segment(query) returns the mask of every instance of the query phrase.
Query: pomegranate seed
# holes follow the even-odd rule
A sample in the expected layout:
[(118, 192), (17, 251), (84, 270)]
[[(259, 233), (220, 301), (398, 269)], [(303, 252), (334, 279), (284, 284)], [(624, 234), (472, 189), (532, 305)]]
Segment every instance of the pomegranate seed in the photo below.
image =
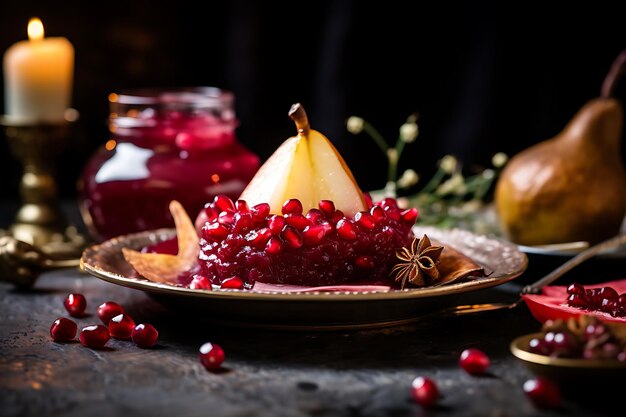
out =
[(219, 195), (214, 198), (214, 206), (221, 212), (228, 211), (232, 211), (236, 208), (232, 200), (228, 197), (224, 195)]
[(54, 321), (50, 329), (50, 334), (53, 340), (59, 342), (72, 340), (76, 336), (77, 330), (77, 324), (73, 321), (69, 319), (65, 318), (59, 318)]
[(207, 370), (212, 371), (219, 369), (225, 358), (224, 350), (218, 345), (209, 342), (202, 345), (199, 350), (200, 354), (200, 360), (202, 364)]
[(243, 282), (240, 277), (234, 276), (233, 277), (226, 279), (221, 283), (221, 287), (219, 288), (226, 289), (243, 289)]
[(567, 292), (569, 294), (574, 294), (583, 295), (584, 297), (585, 291), (584, 287), (580, 284), (578, 283), (574, 283), (569, 286), (568, 285)]
[(382, 200), (380, 204), (383, 209), (388, 209), (386, 208), (393, 209), (398, 209), (397, 201), (395, 199), (387, 197)]
[(336, 210), (330, 217), (330, 221), (334, 224), (337, 224), (341, 219), (345, 218), (345, 217), (344, 213), (340, 210)]
[(561, 401), (561, 394), (558, 386), (548, 379), (539, 376), (538, 378), (529, 380), (524, 383), (523, 389), (526, 394), (532, 401), (535, 405), (541, 408), (553, 408), (558, 406)]
[(235, 210), (241, 213), (246, 213), (250, 212), (249, 206), (245, 200), (237, 200), (235, 204)]
[(302, 230), (311, 224), (310, 222), (304, 215), (296, 213), (289, 213), (284, 216), (285, 221), (288, 225), (292, 226), (298, 230)]
[(97, 314), (101, 321), (106, 325), (108, 325), (110, 320), (114, 317), (124, 312), (123, 308), (118, 303), (111, 301), (107, 301), (102, 304), (98, 307)]
[(305, 244), (310, 245), (314, 245), (318, 244), (322, 240), (325, 235), (325, 227), (322, 225), (316, 225), (312, 226), (307, 226), (302, 232), (302, 236)]
[(271, 255), (276, 255), (282, 252), (283, 247), (281, 241), (276, 237), (272, 237), (268, 242), (265, 248), (266, 253), (270, 254)]
[(230, 225), (234, 222), (234, 218), (235, 212), (231, 210), (226, 210), (228, 211), (222, 211), (218, 216), (218, 222), (224, 225)]
[(337, 222), (336, 226), (337, 234), (342, 238), (346, 240), (351, 240), (356, 239), (356, 229), (353, 223), (351, 223), (348, 219), (344, 218)]
[(461, 353), (459, 361), (459, 365), (468, 373), (473, 375), (477, 375), (484, 374), (490, 365), (490, 361), (488, 356), (483, 352), (477, 349), (466, 349)]
[(257, 231), (252, 231), (246, 236), (246, 240), (256, 247), (261, 248), (265, 246), (270, 238), (272, 237), (272, 233), (269, 228), (263, 228)]
[(320, 210), (313, 208), (307, 212), (306, 217), (312, 224), (316, 224), (316, 223), (324, 218), (324, 213)]
[(86, 308), (86, 301), (85, 297), (81, 294), (73, 293), (68, 295), (64, 302), (64, 306), (70, 315), (74, 317), (78, 317), (83, 316)]
[(411, 224), (414, 224), (418, 216), (418, 212), (417, 208), (412, 208), (401, 212), (400, 215), (404, 222)]
[(363, 195), (366, 205), (366, 206), (368, 209), (372, 207), (373, 205), (373, 201), (371, 196), (370, 193), (367, 192), (363, 194)]
[(282, 216), (278, 215), (274, 215), (269, 219), (268, 223), (268, 227), (272, 233), (272, 234), (277, 235), (280, 233), (285, 225), (285, 218)]
[(234, 233), (240, 233), (252, 227), (253, 223), (252, 216), (250, 213), (235, 213), (233, 217), (233, 229), (232, 229)]
[(129, 339), (134, 328), (135, 328), (135, 324), (132, 318), (127, 314), (120, 314), (110, 319), (108, 329), (110, 336), (119, 339)]
[(190, 290), (191, 289), (212, 289), (212, 286), (210, 281), (206, 276), (195, 274), (197, 275), (194, 275), (192, 280), (189, 285)]
[(265, 203), (261, 203), (254, 206), (251, 211), (253, 216), (253, 220), (256, 222), (260, 222), (265, 220), (269, 214), (271, 209), (269, 204)]
[(375, 222), (373, 217), (370, 213), (366, 212), (359, 212), (355, 214), (354, 218), (355, 222), (361, 226), (366, 228), (367, 229), (373, 229), (375, 226)]
[(626, 309), (626, 293), (619, 295), (617, 303), (619, 308), (624, 309)]
[(80, 341), (83, 346), (91, 348), (100, 348), (104, 346), (109, 341), (110, 337), (109, 332), (105, 326), (101, 325), (90, 325), (82, 329), (79, 336)]
[(602, 300), (606, 299), (611, 301), (615, 301), (617, 300), (619, 296), (618, 294), (613, 288), (609, 287), (604, 287), (599, 290), (598, 295), (598, 299)]
[(379, 206), (375, 206), (370, 209), (370, 213), (376, 222), (380, 221), (386, 217), (385, 211)]
[(544, 355), (548, 355), (552, 352), (550, 348), (543, 338), (534, 338), (530, 340), (529, 345), (531, 352)]
[(149, 348), (155, 345), (158, 335), (158, 331), (150, 324), (138, 324), (133, 330), (131, 334), (131, 339), (138, 347), (143, 348)]
[(302, 238), (298, 231), (294, 228), (290, 226), (285, 226), (285, 227), (282, 233), (283, 238), (289, 246), (296, 249), (300, 248), (303, 244)]
[(328, 234), (334, 230), (336, 228), (330, 223), (325, 221), (320, 223), (320, 226), (323, 226), (325, 231), (325, 234)]
[(573, 293), (568, 298), (568, 305), (575, 307), (581, 308), (585, 308), (587, 306), (587, 302), (584, 296), (584, 295)]
[(282, 214), (284, 215), (292, 213), (302, 214), (303, 210), (303, 207), (301, 202), (297, 199), (288, 199), (283, 205), (281, 209)]
[(374, 268), (375, 264), (374, 260), (372, 257), (366, 256), (358, 256), (355, 261), (355, 265), (360, 268), (366, 269), (370, 269)]
[(326, 200), (321, 200), (319, 203), (319, 208), (326, 216), (330, 217), (335, 211), (335, 206), (333, 202), (334, 201)]
[(423, 406), (428, 407), (433, 406), (437, 401), (439, 397), (439, 392), (438, 388), (434, 382), (430, 379), (422, 377), (418, 377), (413, 380), (412, 385), (411, 393), (415, 401), (419, 404)]
[(399, 211), (395, 208), (390, 206), (387, 206), (383, 209), (387, 216), (388, 217), (393, 220), (398, 220), (400, 219), (400, 215)]
[(202, 236), (206, 239), (210, 241), (221, 241), (227, 236), (229, 232), (227, 228), (222, 224), (217, 222), (211, 223), (205, 225), (202, 230)]

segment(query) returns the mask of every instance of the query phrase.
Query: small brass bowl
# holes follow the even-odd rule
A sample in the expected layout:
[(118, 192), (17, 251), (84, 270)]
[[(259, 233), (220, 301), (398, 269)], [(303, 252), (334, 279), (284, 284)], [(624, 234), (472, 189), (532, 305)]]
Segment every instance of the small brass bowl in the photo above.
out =
[(568, 385), (578, 385), (589, 386), (589, 382), (598, 383), (611, 383), (619, 379), (623, 381), (626, 376), (626, 362), (620, 362), (616, 360), (601, 359), (555, 358), (545, 355), (529, 352), (529, 343), (531, 339), (543, 337), (543, 333), (534, 333), (521, 336), (512, 341), (510, 348), (512, 354), (520, 360), (536, 375), (550, 378), (556, 382)]

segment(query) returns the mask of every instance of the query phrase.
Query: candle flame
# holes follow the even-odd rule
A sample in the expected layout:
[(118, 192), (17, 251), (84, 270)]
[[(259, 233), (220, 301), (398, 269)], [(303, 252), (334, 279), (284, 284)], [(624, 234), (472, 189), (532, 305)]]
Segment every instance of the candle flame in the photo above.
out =
[(30, 40), (39, 40), (43, 39), (44, 35), (44, 29), (41, 19), (34, 17), (29, 20), (28, 27), (27, 32), (28, 30), (28, 36)]

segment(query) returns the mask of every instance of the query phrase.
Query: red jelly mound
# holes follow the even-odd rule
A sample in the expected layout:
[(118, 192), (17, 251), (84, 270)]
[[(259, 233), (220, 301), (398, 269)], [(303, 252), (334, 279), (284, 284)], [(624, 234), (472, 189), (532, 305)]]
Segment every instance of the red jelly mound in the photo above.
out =
[[(562, 319), (566, 320), (570, 318), (577, 317), (582, 314), (595, 316), (599, 319), (607, 322), (626, 323), (626, 317), (614, 317), (610, 314), (604, 311), (583, 309), (568, 305), (568, 295), (567, 287), (563, 286), (548, 286), (543, 289), (542, 294), (538, 295), (523, 295), (523, 298), (534, 317), (542, 323), (548, 320)], [(618, 294), (626, 293), (626, 279), (585, 286), (584, 289), (599, 289), (605, 287), (612, 287)]]
[(201, 273), (210, 279), (213, 284), (219, 284), (233, 277), (239, 277), (248, 288), (256, 282), (310, 286), (334, 285), (351, 282), (394, 282), (389, 276), (391, 266), (395, 263), (396, 249), (410, 245), (413, 238), (411, 229), (417, 218), (417, 209), (401, 210), (394, 199), (386, 199), (371, 206), (369, 211), (359, 212), (353, 217), (347, 217), (328, 200), (319, 201), (319, 209), (311, 209), (304, 215), (299, 200), (288, 200), (283, 206), (281, 215), (271, 215), (269, 204), (260, 204), (250, 208), (242, 199), (234, 203), (225, 196), (217, 196), (214, 201), (206, 206), (203, 215), (208, 219), (201, 230)]

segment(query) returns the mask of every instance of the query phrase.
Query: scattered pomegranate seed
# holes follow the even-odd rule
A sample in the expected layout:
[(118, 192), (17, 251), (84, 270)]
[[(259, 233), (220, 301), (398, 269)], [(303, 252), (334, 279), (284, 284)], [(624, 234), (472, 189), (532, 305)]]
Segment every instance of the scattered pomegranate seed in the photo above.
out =
[(561, 403), (561, 395), (559, 387), (550, 380), (539, 376), (538, 378), (529, 380), (524, 383), (523, 388), (525, 393), (537, 407), (544, 408), (555, 408)]
[(64, 306), (68, 312), (71, 316), (78, 317), (83, 316), (86, 308), (86, 301), (85, 297), (81, 294), (73, 293), (68, 295), (64, 302)]
[(484, 374), (490, 365), (490, 361), (488, 356), (480, 350), (476, 349), (466, 349), (461, 353), (459, 361), (459, 365), (468, 373), (473, 375), (477, 375)]
[(79, 336), (80, 341), (83, 346), (91, 348), (100, 348), (106, 345), (110, 338), (109, 332), (105, 326), (101, 325), (90, 325), (82, 329)]
[(98, 308), (97, 312), (99, 319), (106, 325), (108, 325), (110, 320), (114, 317), (120, 314), (124, 313), (124, 309), (117, 303), (112, 301), (108, 301), (101, 304)]
[(144, 323), (136, 325), (131, 334), (132, 341), (140, 348), (149, 348), (155, 345), (158, 336), (158, 331), (150, 324), (142, 324)]
[(132, 318), (127, 314), (120, 314), (110, 319), (108, 329), (110, 336), (119, 339), (129, 339), (134, 328), (135, 328), (135, 324)]
[(193, 276), (192, 280), (189, 285), (190, 290), (191, 289), (212, 289), (212, 286), (210, 281), (206, 276), (197, 274)]
[(411, 393), (415, 401), (419, 404), (423, 406), (428, 407), (432, 406), (438, 401), (439, 395), (439, 391), (437, 386), (431, 379), (423, 377), (418, 377), (413, 380), (412, 384)]
[(58, 342), (67, 341), (74, 339), (76, 335), (77, 331), (77, 324), (73, 321), (69, 319), (65, 318), (59, 318), (54, 321), (50, 329), (50, 334), (53, 340)]
[(301, 202), (297, 199), (288, 199), (283, 205), (281, 209), (282, 214), (284, 215), (293, 213), (302, 214), (303, 210), (303, 207)]
[(243, 282), (240, 277), (235, 276), (224, 280), (221, 284), (221, 288), (224, 289), (243, 289)]
[(218, 345), (209, 342), (202, 345), (199, 350), (200, 354), (200, 360), (203, 366), (208, 370), (213, 371), (219, 369), (225, 358), (224, 350)]
[(216, 208), (220, 211), (226, 211), (231, 210), (231, 211), (235, 209), (235, 205), (231, 199), (224, 195), (217, 195), (214, 199), (214, 204)]
[(346, 240), (351, 240), (356, 239), (357, 235), (355, 225), (346, 219), (344, 218), (337, 222), (336, 226), (337, 234), (342, 238)]
[(319, 207), (322, 212), (327, 216), (331, 216), (335, 211), (335, 206), (333, 201), (327, 200), (321, 200), (319, 203)]

